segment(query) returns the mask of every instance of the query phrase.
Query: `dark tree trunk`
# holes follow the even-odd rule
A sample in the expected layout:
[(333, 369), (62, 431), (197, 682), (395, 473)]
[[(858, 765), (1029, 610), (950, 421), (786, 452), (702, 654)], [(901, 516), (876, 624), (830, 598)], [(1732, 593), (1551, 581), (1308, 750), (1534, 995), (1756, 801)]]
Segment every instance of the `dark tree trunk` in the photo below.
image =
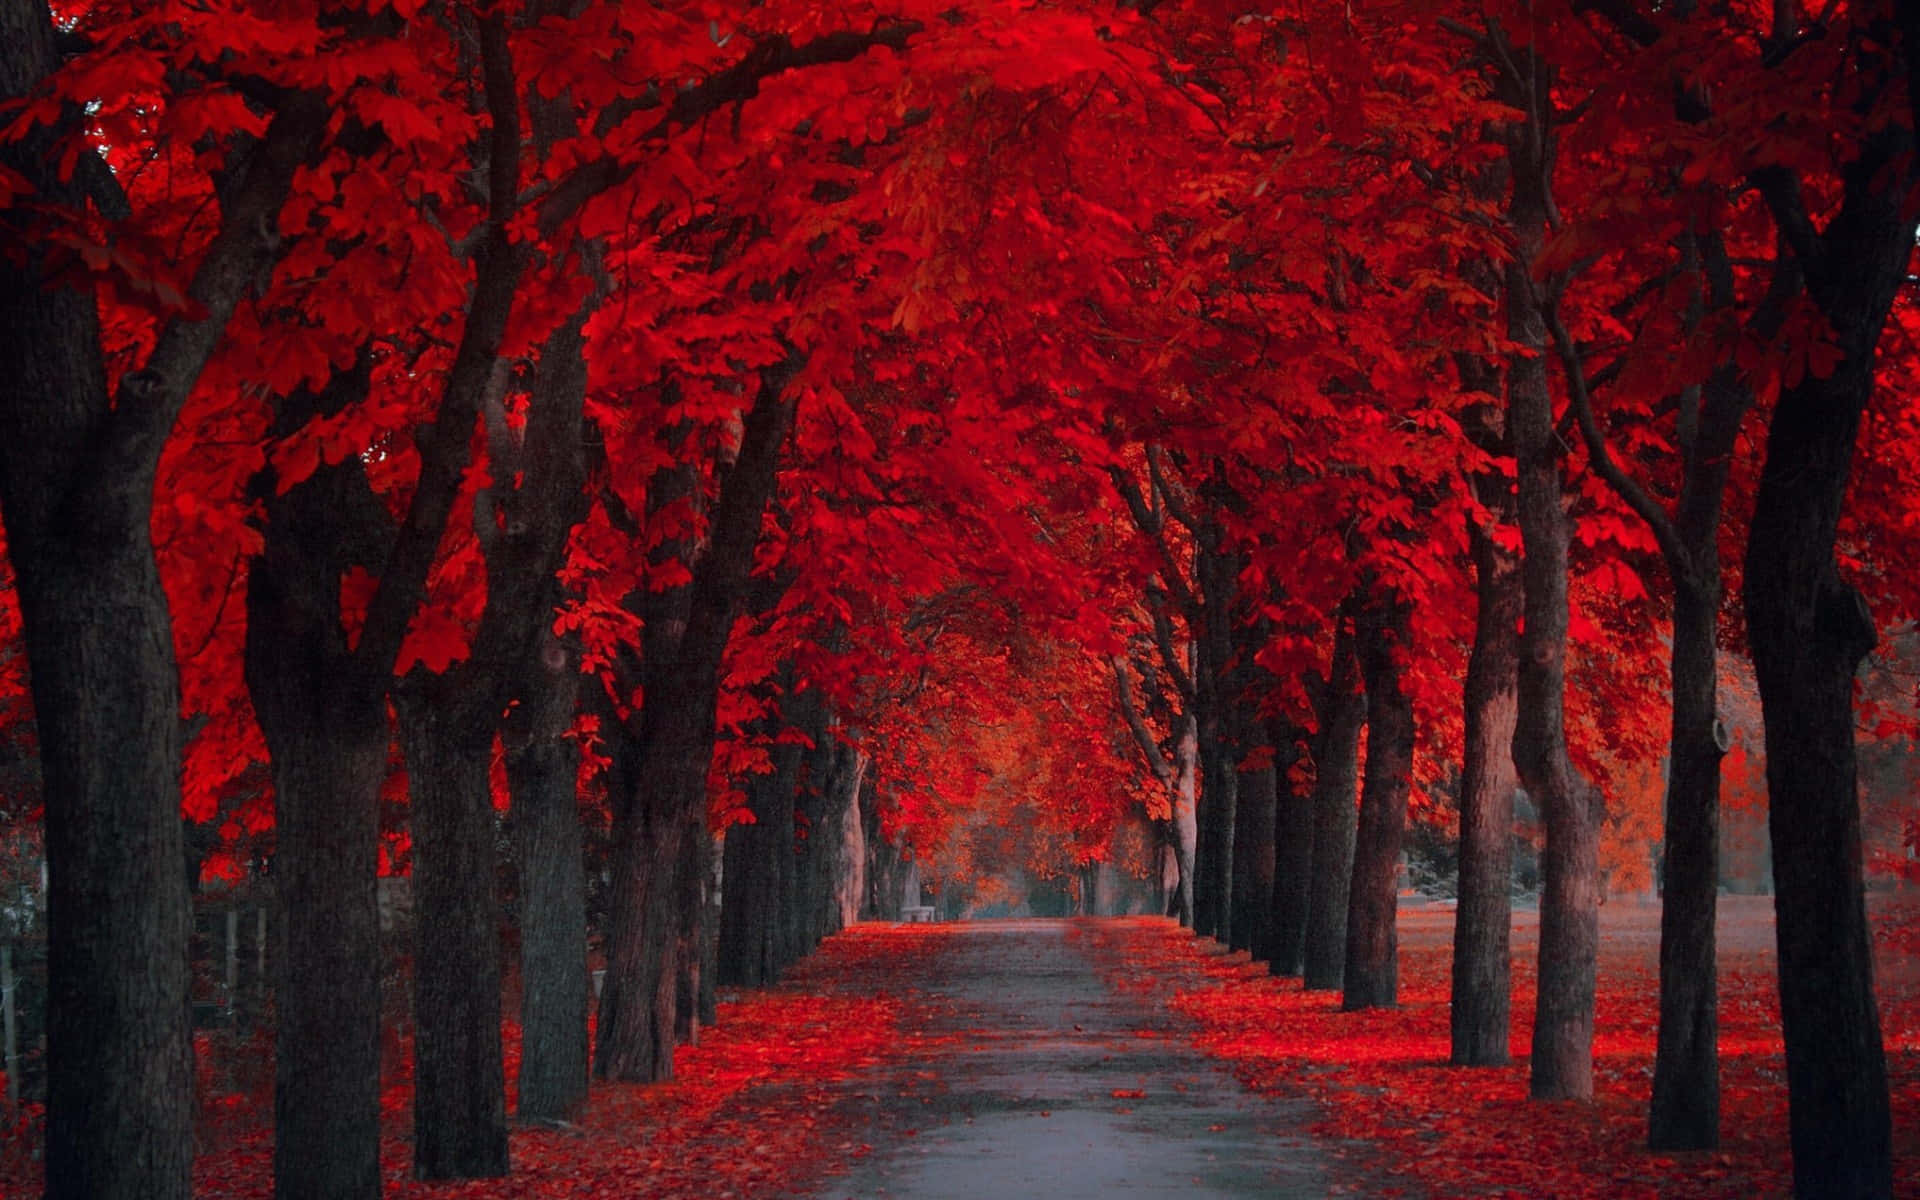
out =
[(46, 1195), (50, 1197), (186, 1197), (193, 1142), (186, 955), (190, 909), (181, 863), (178, 696), (166, 604), (145, 529), (144, 497), (124, 496), (128, 509), (116, 536), (33, 530), (30, 504), (17, 504), (10, 488), (5, 503), (29, 657), (45, 794), (45, 849), (49, 870)]
[[(790, 740), (777, 743), (771, 751), (772, 771), (749, 782), (749, 806), (756, 819), (752, 824), (734, 826), (727, 830), (717, 966), (719, 980), (724, 986), (770, 986), (790, 960), (785, 925), (795, 863), (794, 804), (805, 748)], [(787, 699), (787, 719), (802, 720), (818, 699)]]
[(1718, 1099), (1716, 945), (1719, 778), (1723, 748), (1718, 740), (1716, 638), (1719, 598), (1715, 520), (1705, 549), (1715, 559), (1712, 586), (1705, 591), (1683, 584), (1675, 588), (1672, 660), (1672, 715), (1662, 881), (1660, 1022), (1648, 1140), (1654, 1149), (1708, 1148), (1718, 1144)]
[[(1781, 394), (1774, 411), (1745, 560), (1744, 603), (1765, 721), (1782, 1018), (1786, 1049), (1795, 1192), (1800, 1197), (1884, 1197), (1892, 1194), (1891, 1125), (1885, 1058), (1872, 976), (1872, 937), (1865, 910), (1852, 702), (1854, 672), (1877, 638), (1862, 596), (1839, 575), (1834, 545), (1861, 416), (1874, 391), (1874, 357), (1892, 302), (1904, 283), (1914, 244), (1912, 135), (1896, 123), (1871, 138), (1845, 170), (1843, 205), (1821, 234), (1812, 234), (1795, 182), (1776, 169), (1760, 179), (1765, 197), (1791, 241), (1810, 294), (1837, 333), (1842, 359), (1826, 379), (1811, 373)], [(1899, 6), (1908, 81), (1920, 80), (1920, 14)], [(1881, 72), (1891, 64), (1875, 57), (1862, 65)]]
[(721, 905), (722, 861), (719, 846), (703, 822), (700, 829), (708, 844), (701, 892), (702, 924), (699, 946), (701, 961), (699, 985), (696, 994), (699, 1021), (702, 1027), (712, 1027), (717, 1021), (718, 993), (716, 978), (719, 914)]
[(756, 818), (752, 823), (732, 825), (726, 830), (723, 847), (723, 898), (720, 914), (716, 970), (721, 986), (766, 986), (777, 978), (778, 903), (781, 892), (781, 854), (789, 856), (792, 842), (791, 819), (779, 820), (782, 810), (790, 814), (791, 798), (777, 796), (781, 751), (791, 749), (782, 745), (774, 750), (775, 771), (755, 777), (748, 785), (748, 806)]
[(1400, 861), (1410, 783), (1414, 732), (1412, 705), (1402, 680), (1402, 665), (1407, 655), (1409, 608), (1397, 595), (1370, 600), (1357, 617), (1356, 652), (1366, 691), (1368, 747), (1357, 825), (1347, 923), (1342, 1008), (1348, 1011), (1397, 1005), (1397, 908)]
[(583, 849), (577, 805), (578, 747), (568, 736), (579, 685), (573, 654), (548, 631), (543, 637), (539, 668), (523, 683), (506, 760), (519, 871), (521, 906), (522, 1035), (517, 1110), (522, 1121), (565, 1121), (573, 1118), (587, 1098), (589, 1066), (588, 1017), (590, 999)]
[(653, 1082), (671, 1079), (677, 1015), (678, 880), (692, 796), (704, 801), (713, 730), (712, 708), (674, 702), (650, 690), (641, 714), (647, 725), (638, 745), (622, 748), (631, 763), (623, 774), (632, 784), (631, 799), (616, 808), (613, 836), (614, 874), (606, 944), (607, 964), (600, 997), (594, 1070), (598, 1078), (629, 1082)]
[[(499, 394), (489, 394), (484, 409), (493, 482), (476, 500), (476, 527), (487, 568), (487, 597), (467, 658), (438, 676), (417, 668), (396, 697), (413, 804), (415, 936), (415, 1174), (426, 1179), (497, 1177), (509, 1169), (499, 1003), (500, 955), (498, 902), (494, 887), (494, 815), (487, 768), (497, 730), (512, 740), (562, 738), (572, 712), (557, 710), (576, 690), (554, 677), (570, 660), (550, 633), (567, 539), (583, 508), (580, 436), (586, 381), (582, 333), (593, 300), (551, 334), (543, 348), (521, 433), (510, 431)], [(527, 691), (544, 687), (561, 695), (548, 698), (544, 732), (528, 729), (529, 712), (515, 711), (513, 728), (503, 728), (502, 713), (518, 690), (521, 711), (541, 702)]]
[(1272, 975), (1298, 978), (1304, 971), (1307, 928), (1314, 883), (1314, 811), (1311, 794), (1291, 786), (1279, 786), (1277, 793), (1274, 883), (1271, 898), (1272, 914), (1266, 956)]
[(414, 1173), (423, 1180), (498, 1176), (508, 1172), (508, 1155), (500, 1017), (499, 909), (494, 887), (494, 823), (488, 776), (492, 725), (473, 727), (436, 679), (416, 677), (396, 694), (400, 740), (408, 772), (410, 824), (413, 836), (414, 968)]
[(818, 791), (830, 761), (828, 713), (823, 696), (811, 689), (800, 698), (798, 729), (811, 747), (796, 747), (788, 797), (791, 834), (783, 848), (782, 897), (778, 907), (781, 970), (804, 957), (813, 948), (808, 938), (813, 901), (811, 864), (812, 822), (819, 807)]
[(1275, 773), (1271, 764), (1256, 769), (1237, 772), (1236, 786), (1235, 881), (1233, 949), (1247, 949), (1257, 958), (1266, 955), (1270, 942), (1272, 900), (1275, 876), (1275, 842), (1276, 800)]
[[(379, 1194), (380, 945), (376, 877), (378, 791), (388, 769), (390, 738), (383, 700), (340, 695), (326, 684), (325, 658), (319, 656), (319, 676), (303, 667), (249, 686), (274, 764), (280, 942), (275, 988), (277, 1015), (275, 1134), (275, 1195), (283, 1200), (318, 1200)], [(295, 651), (298, 639), (275, 637), (263, 617), (271, 603), (249, 599), (249, 660), (254, 644)], [(249, 592), (264, 590), (256, 572)]]
[[(1476, 521), (1468, 529), (1476, 576), (1478, 615), (1464, 688), (1465, 754), (1461, 787), (1458, 893), (1453, 949), (1450, 1016), (1452, 1064), (1469, 1066), (1502, 1065), (1509, 1061), (1511, 991), (1510, 970), (1511, 888), (1515, 775), (1512, 763), (1512, 741), (1517, 708), (1518, 629), (1523, 603), (1516, 556), (1500, 547)], [(1507, 486), (1502, 480), (1482, 493), (1497, 491), (1504, 500)]]
[(1199, 732), (1200, 788), (1196, 810), (1197, 840), (1195, 871), (1195, 933), (1227, 941), (1230, 933), (1232, 874), (1231, 870), (1237, 779), (1230, 753), (1219, 732), (1220, 720), (1203, 710), (1197, 723)]
[(1568, 757), (1564, 720), (1569, 525), (1560, 469), (1562, 442), (1554, 427), (1553, 396), (1547, 372), (1547, 319), (1531, 269), (1544, 241), (1548, 208), (1547, 185), (1555, 155), (1550, 94), (1553, 73), (1528, 50), (1522, 52), (1523, 76), (1506, 79), (1504, 101), (1528, 116), (1505, 130), (1512, 178), (1508, 219), (1517, 250), (1504, 275), (1509, 337), (1522, 349), (1508, 360), (1508, 433), (1518, 469), (1516, 510), (1523, 546), (1524, 625), (1518, 669), (1518, 706), (1512, 755), (1519, 780), (1541, 812), (1545, 834), (1537, 998), (1530, 1067), (1530, 1093), (1538, 1099), (1589, 1099), (1592, 1095), (1592, 1036), (1598, 937), (1598, 793), (1579, 776)]
[[(275, 496), (264, 479), (267, 537), (248, 579), (246, 683), (270, 755), (275, 791), (278, 925), (275, 1159), (276, 1195), (285, 1200), (378, 1195), (380, 947), (377, 897), (378, 793), (389, 767), (388, 669), (364, 670), (346, 641), (339, 608), (340, 576), (354, 560), (351, 543), (383, 533), (387, 517), (370, 496), (359, 460), (350, 458)], [(298, 429), (312, 413), (334, 413), (365, 395), (370, 371), (365, 357), (317, 396), (302, 393), (283, 401), (276, 429)]]
[(675, 953), (677, 969), (675, 1011), (675, 1039), (678, 1044), (698, 1045), (702, 1025), (701, 1002), (704, 975), (707, 965), (707, 890), (714, 848), (703, 810), (697, 817), (690, 817), (683, 835), (678, 898), (678, 940)]
[(1202, 622), (1196, 639), (1195, 704), (1202, 781), (1197, 814), (1198, 834), (1196, 861), (1195, 932), (1228, 942), (1232, 940), (1234, 839), (1237, 822), (1237, 763), (1232, 742), (1233, 672), (1232, 602), (1237, 588), (1238, 565), (1235, 557), (1205, 546), (1218, 546), (1221, 536), (1216, 522), (1203, 527), (1202, 547), (1196, 554), (1196, 575), (1202, 600)]
[[(241, 296), (275, 264), (279, 215), (295, 171), (320, 142), (327, 113), (315, 97), (288, 94), (260, 139), (234, 138), (220, 225), (186, 289), (201, 313), (163, 321), (145, 361), (109, 388), (94, 296), (48, 278), (46, 207), (81, 213), (88, 199), (111, 221), (125, 204), (103, 163), (85, 146), (63, 171), (63, 141), (85, 122), (77, 106), (0, 147), (0, 168), (28, 181), (33, 195), (0, 215), (0, 238), (13, 247), (0, 293), (0, 503), (21, 607), (45, 792), (45, 847), (49, 887), (45, 1188), (47, 1197), (178, 1199), (190, 1193), (192, 1087), (186, 946), (191, 921), (181, 828), (179, 692), (169, 615), (150, 541), (152, 491), (162, 446)], [(49, 7), (38, 0), (0, 0), (0, 109), (38, 90), (62, 63)]]
[(1863, 600), (1839, 575), (1833, 560), (1834, 538), (1860, 413), (1871, 390), (1870, 341), (1826, 380), (1809, 379), (1783, 394), (1776, 409), (1746, 557), (1745, 606), (1765, 718), (1783, 1030), (1785, 1034), (1796, 1196), (1808, 1197), (1883, 1197), (1891, 1194), (1890, 1125), (1887, 1077), (1872, 975), (1871, 933), (1864, 906), (1852, 704), (1853, 673), (1877, 636)]
[(704, 832), (722, 659), (745, 594), (762, 520), (794, 408), (784, 391), (801, 361), (796, 357), (762, 371), (760, 390), (745, 417), (738, 456), (726, 471), (709, 523), (707, 552), (694, 563), (692, 583), (657, 598), (685, 621), (648, 620), (644, 634), (643, 703), (631, 752), (639, 753), (632, 798), (616, 802), (614, 879), (606, 971), (599, 1010), (595, 1070), (603, 1078), (643, 1083), (671, 1078), (676, 1005), (679, 880), (685, 837)]
[(864, 765), (854, 748), (841, 740), (832, 721), (824, 722), (814, 750), (808, 757), (807, 779), (801, 790), (799, 806), (805, 817), (806, 836), (800, 843), (796, 877), (797, 889), (794, 901), (796, 949), (801, 957), (811, 952), (827, 936), (836, 930), (836, 868), (839, 858), (840, 826), (846, 807), (853, 802), (864, 774)]
[(1346, 956), (1347, 926), (1356, 837), (1360, 734), (1366, 719), (1366, 699), (1360, 688), (1360, 672), (1349, 617), (1339, 616), (1328, 682), (1316, 698), (1319, 727), (1312, 744), (1316, 772), (1311, 799), (1313, 828), (1313, 872), (1304, 950), (1303, 983), (1307, 990), (1342, 989)]
[[(1662, 889), (1660, 1020), (1649, 1122), (1649, 1142), (1654, 1149), (1704, 1149), (1719, 1142), (1716, 947), (1721, 762), (1729, 742), (1717, 714), (1717, 636), (1723, 585), (1718, 543), (1725, 486), (1743, 416), (1752, 403), (1752, 393), (1732, 369), (1722, 369), (1707, 383), (1693, 437), (1682, 437), (1686, 473), (1667, 557), (1675, 591), (1671, 677), (1672, 707)], [(1717, 264), (1725, 253), (1716, 240), (1707, 244)]]

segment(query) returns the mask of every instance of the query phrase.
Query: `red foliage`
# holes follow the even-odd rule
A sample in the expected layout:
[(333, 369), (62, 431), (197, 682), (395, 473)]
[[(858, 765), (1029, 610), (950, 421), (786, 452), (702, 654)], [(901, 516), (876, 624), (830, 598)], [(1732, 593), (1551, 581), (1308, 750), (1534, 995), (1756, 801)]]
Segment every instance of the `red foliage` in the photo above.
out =
[[(1595, 1048), (1596, 1098), (1592, 1104), (1546, 1104), (1528, 1099), (1526, 1055), (1532, 1028), (1537, 921), (1531, 912), (1518, 915), (1514, 935), (1513, 1064), (1504, 1068), (1450, 1068), (1447, 996), (1452, 920), (1445, 908), (1402, 912), (1400, 1009), (1342, 1013), (1337, 992), (1312, 992), (1159, 920), (1087, 926), (1083, 936), (1109, 942), (1127, 964), (1115, 987), (1162, 999), (1193, 1020), (1195, 1043), (1233, 1064), (1237, 1074), (1256, 1090), (1313, 1096), (1324, 1110), (1315, 1132), (1365, 1144), (1344, 1153), (1375, 1195), (1647, 1198), (1678, 1196), (1740, 1200), (1790, 1193), (1785, 1077), (1773, 967), (1771, 902), (1759, 897), (1730, 899), (1722, 908), (1720, 1037), (1723, 1139), (1719, 1151), (1655, 1154), (1644, 1147), (1657, 1018), (1658, 907), (1615, 904), (1604, 909)], [(1876, 903), (1880, 992), (1894, 1107), (1896, 1195), (1920, 1197), (1920, 957), (1913, 936), (1920, 900)]]
[[(836, 1080), (904, 1058), (913, 1043), (901, 1035), (901, 1017), (910, 1000), (897, 989), (900, 978), (924, 975), (940, 940), (922, 929), (866, 927), (830, 939), (780, 988), (745, 992), (721, 1005), (718, 1025), (703, 1033), (701, 1044), (676, 1051), (675, 1082), (663, 1085), (596, 1085), (586, 1111), (572, 1128), (517, 1128), (511, 1136), (512, 1178), (431, 1185), (411, 1180), (410, 1121), (412, 1090), (405, 1037), (388, 1047), (389, 1074), (383, 1085), (385, 1194), (392, 1197), (755, 1196), (796, 1185), (866, 1151), (848, 1139), (827, 1099)], [(225, 1200), (272, 1195), (270, 1038), (263, 1035), (224, 1050), (245, 1060), (223, 1064), (205, 1037), (199, 1038), (202, 1152), (195, 1163), (195, 1195)], [(38, 1111), (31, 1109), (0, 1131), (0, 1194), (26, 1194), (37, 1187)], [(511, 1091), (520, 1031), (510, 1020), (505, 1028)]]

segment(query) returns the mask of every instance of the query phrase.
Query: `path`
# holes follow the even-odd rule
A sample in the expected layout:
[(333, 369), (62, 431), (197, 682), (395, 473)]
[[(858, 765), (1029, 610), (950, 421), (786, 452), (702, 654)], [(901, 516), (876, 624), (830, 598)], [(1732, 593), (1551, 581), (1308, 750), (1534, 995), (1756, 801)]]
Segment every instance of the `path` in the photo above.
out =
[(1139, 1197), (1327, 1196), (1326, 1155), (1304, 1132), (1314, 1113), (1305, 1102), (1279, 1103), (1255, 1095), (1187, 1042), (1177, 1020), (1103, 984), (1095, 950), (1066, 921), (1022, 920), (943, 925), (932, 978), (914, 981), (922, 992), (915, 1060), (844, 1083), (843, 1115), (871, 1150), (849, 1174), (825, 1181), (813, 1195), (831, 1200), (888, 1196), (927, 1200), (1036, 1197), (1052, 1200)]

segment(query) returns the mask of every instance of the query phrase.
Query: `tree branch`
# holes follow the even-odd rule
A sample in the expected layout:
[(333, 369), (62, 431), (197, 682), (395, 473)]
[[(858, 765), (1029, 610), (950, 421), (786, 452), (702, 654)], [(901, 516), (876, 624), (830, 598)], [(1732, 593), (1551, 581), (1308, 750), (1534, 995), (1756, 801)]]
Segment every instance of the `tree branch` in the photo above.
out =
[(1579, 356), (1555, 304), (1532, 300), (1540, 309), (1564, 371), (1573, 408), (1590, 459), (1601, 478), (1650, 527), (1666, 558), (1671, 571), (1690, 585), (1696, 573), (1694, 561), (1665, 508), (1619, 465), (1612, 455), (1594, 413), (1588, 379)]
[(1174, 771), (1146, 724), (1133, 698), (1130, 669), (1124, 657), (1116, 654), (1109, 658), (1114, 673), (1117, 699), (1124, 717), (1156, 780), (1170, 792), (1177, 786)]
[(1158, 574), (1168, 591), (1190, 620), (1198, 620), (1199, 602), (1166, 540), (1164, 518), (1158, 510), (1148, 503), (1148, 499), (1130, 473), (1120, 466), (1109, 467), (1109, 477), (1129, 510), (1139, 531), (1152, 542), (1163, 564)]
[(316, 155), (324, 135), (329, 110), (320, 96), (302, 92), (277, 113), (258, 142), (245, 152), (244, 174), (219, 229), (194, 274), (187, 293), (205, 311), (197, 319), (179, 315), (165, 322), (143, 367), (123, 377), (117, 386), (113, 413), (97, 435), (88, 466), (75, 475), (80, 480), (119, 480), (149, 475), (189, 393), (220, 342), (238, 301), (283, 251), (277, 228), (296, 169)]
[[(901, 52), (909, 39), (925, 27), (916, 20), (885, 22), (866, 34), (841, 31), (824, 35), (797, 46), (782, 34), (758, 41), (742, 59), (678, 93), (659, 120), (637, 140), (643, 144), (662, 141), (678, 128), (684, 128), (730, 104), (742, 104), (758, 95), (764, 80), (788, 71), (851, 61), (879, 45)], [(558, 184), (543, 201), (538, 219), (542, 232), (551, 235), (593, 197), (628, 180), (641, 164), (610, 154), (586, 164)]]
[(482, 65), (490, 124), (488, 218), (476, 256), (478, 267), (459, 346), (434, 420), (419, 431), (420, 473), (406, 519), (394, 541), (369, 608), (355, 654), (364, 671), (385, 675), (393, 669), (407, 630), (425, 594), (426, 583), (469, 460), (472, 432), (486, 398), (523, 269), (524, 253), (509, 238), (507, 226), (514, 213), (522, 150), (517, 89), (504, 16), (495, 14), (481, 24)]

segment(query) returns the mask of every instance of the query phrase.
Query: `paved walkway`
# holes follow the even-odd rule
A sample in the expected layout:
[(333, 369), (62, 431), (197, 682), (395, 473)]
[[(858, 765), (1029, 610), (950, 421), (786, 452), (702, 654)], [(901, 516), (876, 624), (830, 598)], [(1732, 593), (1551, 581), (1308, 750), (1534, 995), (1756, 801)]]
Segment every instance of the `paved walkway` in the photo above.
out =
[(1324, 1153), (1303, 1131), (1313, 1115), (1305, 1102), (1279, 1103), (1253, 1094), (1184, 1039), (1177, 1019), (1106, 987), (1089, 948), (1066, 921), (1024, 920), (948, 924), (935, 977), (915, 981), (925, 995), (917, 1059), (844, 1085), (855, 1138), (872, 1147), (851, 1172), (826, 1182), (813, 1194), (825, 1198), (1113, 1200), (1128, 1197), (1323, 1197), (1329, 1192)]

